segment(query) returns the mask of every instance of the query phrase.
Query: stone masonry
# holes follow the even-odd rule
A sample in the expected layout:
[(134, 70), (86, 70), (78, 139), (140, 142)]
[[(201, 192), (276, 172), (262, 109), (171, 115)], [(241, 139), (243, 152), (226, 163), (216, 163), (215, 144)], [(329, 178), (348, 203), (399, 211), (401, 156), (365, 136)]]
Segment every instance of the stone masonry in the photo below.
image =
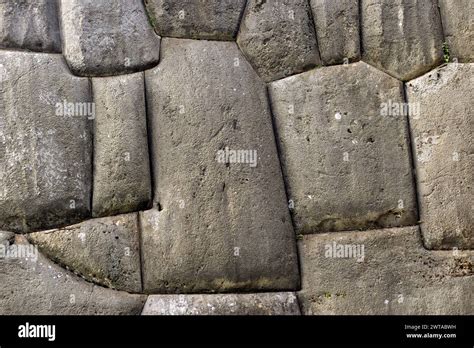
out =
[(113, 315), (233, 315), (474, 314), (474, 198), (473, 194), (474, 38), (472, 0), (172, 0), (0, 0), (0, 283), (0, 314)]

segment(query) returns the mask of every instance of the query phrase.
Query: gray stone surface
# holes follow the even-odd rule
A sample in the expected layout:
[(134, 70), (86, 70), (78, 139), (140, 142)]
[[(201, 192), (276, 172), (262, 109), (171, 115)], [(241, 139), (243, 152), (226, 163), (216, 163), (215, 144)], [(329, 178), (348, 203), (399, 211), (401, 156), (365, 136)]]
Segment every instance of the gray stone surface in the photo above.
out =
[(360, 42), (359, 19), (359, 0), (338, 1), (330, 0), (310, 0), (316, 30), (317, 38), (321, 59), (325, 65), (343, 64), (346, 57), (349, 62), (360, 60)]
[(144, 84), (144, 73), (137, 73), (129, 75), (92, 79), (94, 101), (96, 105), (96, 114), (94, 126), (94, 170), (92, 216), (107, 216), (146, 209), (151, 201), (151, 188), (146, 119), (146, 114)]
[(61, 52), (61, 43), (58, 19), (57, 1), (53, 0), (22, 0), (18, 1), (6, 0), (0, 0), (0, 48), (21, 49), (42, 52)]
[(237, 39), (239, 47), (262, 78), (267, 82), (307, 70), (321, 63), (320, 62), (314, 27), (311, 18), (311, 10), (307, 0), (283, 0), (273, 1), (249, 0), (244, 14)]
[(237, 33), (239, 26), (239, 21), (246, 4), (246, 0), (207, 0), (203, 1), (189, 0), (145, 0), (149, 18), (157, 33), (161, 36), (194, 39), (219, 40), (233, 40)]
[[(87, 282), (58, 266), (38, 252), (36, 262), (32, 259), (16, 259), (0, 260), (0, 274), (2, 274), (2, 285), (0, 289), (0, 315), (7, 315), (134, 315), (140, 314), (147, 297), (142, 295), (131, 295), (125, 292), (110, 290)], [(27, 244), (26, 240), (20, 236), (15, 245)]]
[(38, 247), (41, 252), (54, 261), (90, 281), (110, 288), (132, 292), (141, 292), (141, 277), (138, 222), (138, 215), (130, 214), (94, 219), (75, 225), (56, 230), (32, 233), (28, 235), (29, 241)]
[(14, 233), (5, 231), (0, 231), (0, 243), (8, 242), (9, 241), (13, 239), (15, 235)]
[(73, 74), (83, 76), (107, 76), (128, 73), (149, 68), (157, 64), (159, 57), (160, 38), (154, 32), (148, 21), (144, 6), (141, 0), (61, 0), (61, 20), (63, 43), (63, 53)]
[(459, 62), (474, 62), (474, 1), (470, 0), (439, 0), (439, 3), (444, 31), (444, 35), (449, 47), (451, 60), (456, 57)]
[(297, 233), (307, 233), (387, 227), (415, 224), (417, 220), (406, 116), (382, 116), (382, 103), (403, 103), (402, 83), (365, 63), (359, 63), (322, 68), (274, 82), (269, 87), (283, 170), (286, 179), (288, 196), (294, 206), (293, 219)]
[[(342, 315), (382, 315), (386, 314), (401, 315), (417, 315), (474, 314), (474, 275), (473, 270), (474, 252), (469, 251), (428, 251), (423, 248), (418, 227), (406, 227), (371, 231), (314, 235), (306, 235), (299, 243), (299, 254), (301, 258), (302, 282), (302, 290), (298, 293), (302, 314), (327, 315), (333, 314)], [(364, 246), (364, 257), (362, 262), (352, 257), (329, 257), (344, 255), (337, 252), (331, 255), (327, 250), (333, 250), (336, 242), (336, 249), (348, 246)]]
[[(77, 222), (90, 215), (91, 167), (91, 121), (80, 113), (86, 109), (81, 107), (91, 101), (90, 86), (88, 80), (75, 77), (70, 74), (60, 55), (20, 52), (0, 51), (0, 228), (14, 232), (23, 232), (53, 227)], [(63, 106), (65, 101), (81, 108), (76, 108), (70, 115), (63, 111)]]
[(278, 292), (274, 293), (236, 294), (211, 294), (173, 295), (150, 295), (148, 298), (143, 310), (142, 315), (300, 315), (300, 312), (297, 298), (294, 293)]
[[(297, 287), (299, 281), (294, 236), (286, 200), (283, 182), (276, 149), (265, 85), (258, 77), (237, 48), (236, 43), (198, 40), (163, 39), (163, 59), (159, 66), (145, 73), (155, 189), (154, 199), (156, 208), (140, 214), (142, 227), (144, 287), (146, 292), (199, 292), (243, 290), (291, 290)], [(251, 157), (218, 161), (226, 147), (229, 151), (246, 150)]]
[(361, 0), (362, 44), (363, 60), (375, 66), (404, 81), (412, 79), (419, 76), (442, 63), (443, 55), (443, 34), (437, 0)]
[(420, 206), (420, 217), (425, 246), (430, 249), (474, 248), (474, 209), (472, 188), (474, 184), (474, 161), (472, 155), (474, 148), (472, 136), (474, 129), (473, 117), (474, 113), (474, 64), (449, 64), (407, 83), (407, 95), (409, 102), (415, 104), (419, 103), (420, 113), (418, 117), (410, 116), (410, 124), (413, 140)]

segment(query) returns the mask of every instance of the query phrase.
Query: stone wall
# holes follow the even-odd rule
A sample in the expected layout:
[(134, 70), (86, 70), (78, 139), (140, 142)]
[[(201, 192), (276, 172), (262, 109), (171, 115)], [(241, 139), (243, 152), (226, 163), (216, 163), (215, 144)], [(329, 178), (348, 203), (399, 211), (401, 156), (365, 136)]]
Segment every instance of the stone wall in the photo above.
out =
[(117, 0), (0, 0), (0, 289), (0, 314), (474, 314), (473, 152), (474, 106), (474, 1), (468, 0)]

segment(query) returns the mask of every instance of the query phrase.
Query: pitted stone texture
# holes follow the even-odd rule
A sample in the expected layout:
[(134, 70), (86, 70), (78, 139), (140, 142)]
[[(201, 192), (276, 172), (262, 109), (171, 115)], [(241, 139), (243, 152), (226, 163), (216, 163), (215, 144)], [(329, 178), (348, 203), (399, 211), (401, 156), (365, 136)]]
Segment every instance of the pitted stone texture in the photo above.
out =
[(239, 21), (246, 4), (246, 0), (207, 0), (203, 1), (189, 0), (145, 0), (146, 6), (150, 20), (156, 31), (160, 36), (192, 39), (225, 40), (230, 41), (234, 39), (237, 33), (239, 25)]
[[(38, 253), (37, 261), (31, 258), (0, 260), (0, 273), (2, 277), (2, 285), (0, 289), (0, 314), (5, 315), (132, 315), (140, 314), (146, 299), (144, 295), (131, 295), (127, 293), (103, 288), (84, 281), (72, 273), (63, 269), (49, 260), (40, 253)], [(25, 245), (24, 237), (19, 237), (15, 245)]]
[(472, 102), (474, 98), (474, 64), (449, 64), (407, 83), (407, 94), (410, 104), (419, 104), (420, 111), (419, 115), (410, 115), (410, 124), (414, 147), (414, 153), (417, 176), (420, 206), (420, 217), (425, 246), (430, 249), (474, 248), (474, 208), (473, 204), (474, 162), (472, 155), (474, 148), (472, 136), (474, 129), (474, 108)]
[(71, 76), (60, 55), (31, 53), (14, 51), (0, 51), (0, 228), (14, 232), (22, 232), (55, 227), (80, 221), (90, 215), (91, 167), (91, 121), (85, 116), (69, 116), (63, 112), (64, 101), (82, 107), (91, 101), (90, 88), (88, 80)]
[(129, 75), (92, 79), (94, 100), (96, 104), (96, 110), (94, 140), (94, 169), (93, 192), (93, 216), (107, 216), (147, 209), (151, 199), (150, 167), (148, 151), (144, 83), (144, 73), (138, 73)]
[(361, 0), (362, 44), (363, 60), (375, 66), (404, 81), (412, 79), (428, 71), (442, 63), (443, 55), (443, 34), (441, 22), (436, 0)]
[(314, 27), (311, 18), (308, 0), (277, 0), (271, 1), (249, 0), (242, 22), (237, 39), (240, 48), (261, 77), (267, 82), (307, 70), (321, 63), (320, 62)]
[(52, 0), (22, 0), (18, 1), (6, 0), (0, 0), (0, 47), (4, 48), (23, 49), (41, 52), (61, 52), (61, 42), (59, 28), (57, 2)]
[(148, 21), (144, 6), (141, 0), (61, 0), (61, 18), (63, 38), (63, 53), (73, 74), (83, 76), (104, 76), (117, 75), (146, 69), (158, 64), (160, 39), (154, 32)]
[[(242, 55), (235, 43), (212, 41), (173, 39), (163, 39), (163, 60), (159, 66), (145, 73), (155, 189), (154, 201), (157, 208), (140, 214), (142, 227), (144, 284), (145, 292), (199, 292), (243, 290), (294, 290), (299, 282), (294, 235), (287, 205), (281, 171), (277, 154), (265, 85), (258, 77)], [(244, 150), (257, 151), (256, 162), (249, 158), (247, 163), (219, 163), (219, 151), (226, 148), (230, 150)]]
[(271, 83), (269, 88), (280, 150), (283, 171), (287, 184), (290, 206), (294, 206), (293, 217), (297, 233), (308, 233), (401, 226), (416, 223), (417, 219), (410, 154), (408, 142), (407, 118), (403, 116), (382, 116), (382, 102), (403, 103), (402, 83), (365, 63), (360, 63), (321, 68)]
[(294, 293), (277, 292), (273, 293), (237, 294), (216, 294), (174, 295), (150, 295), (148, 298), (143, 310), (142, 315), (300, 315), (299, 305), (296, 297)]
[(457, 58), (459, 62), (474, 62), (474, 1), (470, 0), (439, 0), (439, 4), (441, 13), (445, 37), (449, 47), (451, 58)]
[[(428, 251), (423, 248), (420, 238), (418, 226), (370, 231), (335, 233), (304, 236), (298, 245), (302, 272), (302, 289), (298, 294), (302, 313), (312, 315), (446, 315), (474, 314), (474, 275), (473, 270), (474, 252)], [(355, 251), (351, 255), (362, 255), (362, 245), (364, 254), (363, 262), (350, 256), (349, 250)], [(346, 249), (347, 253), (341, 252), (342, 248)]]
[(39, 250), (52, 260), (66, 267), (72, 271), (90, 281), (110, 288), (132, 292), (141, 292), (141, 280), (138, 221), (137, 213), (89, 220), (79, 224), (56, 230), (32, 233), (28, 235), (29, 241), (38, 246)]
[(310, 0), (316, 30), (317, 38), (321, 59), (325, 65), (343, 64), (346, 57), (349, 62), (358, 61), (360, 58), (359, 8), (359, 0), (340, 1), (328, 0)]

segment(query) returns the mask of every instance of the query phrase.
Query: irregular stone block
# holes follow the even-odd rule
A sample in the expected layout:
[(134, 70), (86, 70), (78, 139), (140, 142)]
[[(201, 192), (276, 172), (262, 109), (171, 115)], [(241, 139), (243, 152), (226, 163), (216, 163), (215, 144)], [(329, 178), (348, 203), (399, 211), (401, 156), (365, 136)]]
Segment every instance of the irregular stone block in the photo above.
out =
[[(108, 289), (86, 282), (68, 271), (63, 269), (46, 258), (41, 253), (37, 253), (35, 258), (20, 258), (0, 260), (0, 274), (2, 274), (2, 285), (0, 289), (0, 315), (136, 315), (141, 313), (147, 296), (133, 295), (127, 293)], [(32, 247), (21, 237), (12, 247), (18, 250), (19, 245)]]
[(407, 83), (407, 95), (410, 105), (416, 105), (420, 110), (420, 115), (410, 115), (410, 124), (414, 146), (414, 153), (417, 176), (417, 184), (420, 207), (420, 217), (425, 246), (430, 249), (448, 249), (453, 247), (474, 249), (474, 212), (472, 188), (474, 184), (474, 163), (472, 155), (474, 149), (472, 137), (474, 126), (472, 118), (474, 114), (474, 64), (449, 64)]
[(88, 118), (88, 110), (91, 104), (90, 86), (88, 80), (72, 76), (63, 61), (61, 55), (0, 51), (0, 228), (15, 232), (25, 232), (74, 223), (90, 216), (91, 164), (91, 122)]
[(156, 208), (140, 214), (142, 230), (144, 287), (146, 292), (200, 292), (242, 290), (290, 290), (296, 288), (299, 282), (294, 236), (286, 200), (283, 182), (272, 128), (272, 124), (265, 86), (242, 55), (235, 43), (197, 40), (163, 39), (163, 60), (158, 67), (145, 73), (155, 189), (154, 199)]
[(57, 2), (49, 0), (24, 0), (20, 1), (0, 0), (0, 48), (15, 48), (43, 52), (61, 52), (61, 42), (59, 28)]
[(418, 227), (408, 227), (372, 231), (307, 235), (298, 243), (303, 284), (302, 289), (298, 294), (302, 313), (312, 315), (448, 315), (474, 314), (474, 272), (473, 274), (474, 252), (455, 252), (442, 251), (431, 252), (424, 249), (420, 239)]
[(143, 73), (115, 77), (99, 78), (93, 78), (93, 92), (96, 109), (94, 140), (94, 169), (93, 192), (93, 216), (107, 216), (146, 209), (151, 199), (150, 166), (149, 162)]
[(159, 59), (160, 38), (156, 35), (148, 22), (144, 6), (140, 0), (61, 0), (61, 22), (63, 37), (63, 53), (73, 74), (83, 76), (104, 76), (117, 75), (147, 69), (157, 64)]
[(216, 294), (174, 295), (150, 295), (148, 298), (143, 310), (142, 315), (300, 315), (299, 305), (296, 297), (294, 293), (279, 292), (274, 293), (236, 294)]
[(137, 213), (89, 220), (79, 224), (56, 230), (32, 233), (28, 235), (29, 241), (38, 246), (39, 250), (49, 258), (81, 276), (89, 281), (115, 289), (131, 292), (141, 292), (141, 276), (138, 222)]
[(149, 15), (150, 21), (159, 35), (171, 37), (194, 39), (219, 40), (233, 40), (237, 33), (239, 26), (239, 22), (241, 15), (245, 8), (246, 0), (208, 0), (204, 1), (186, 0), (145, 0), (145, 4)]
[(346, 57), (349, 63), (360, 59), (360, 43), (359, 20), (359, 0), (340, 1), (328, 0), (310, 0), (315, 25), (320, 56), (325, 65), (343, 64)]
[(417, 222), (416, 200), (414, 192), (406, 115), (384, 115), (383, 104), (403, 105), (403, 83), (364, 63), (360, 63), (322, 68), (274, 82), (269, 87), (283, 170), (286, 180), (290, 204), (293, 209), (293, 219), (297, 233), (309, 233), (410, 225)]
[(15, 234), (11, 232), (1, 231), (0, 232), (0, 243), (7, 242), (13, 239), (15, 235)]
[(451, 59), (457, 58), (459, 62), (474, 62), (474, 2), (471, 0), (459, 0), (455, 1), (451, 0), (439, 0), (439, 5), (441, 13), (445, 37), (449, 47), (450, 55)]
[(315, 32), (310, 15), (310, 8), (307, 0), (289, 0), (273, 1), (249, 0), (237, 38), (237, 42), (240, 48), (261, 77), (267, 82), (307, 70), (321, 63), (320, 62)]
[(363, 60), (401, 80), (405, 81), (415, 78), (441, 64), (443, 59), (443, 34), (439, 11), (436, 0), (361, 0), (362, 44)]

